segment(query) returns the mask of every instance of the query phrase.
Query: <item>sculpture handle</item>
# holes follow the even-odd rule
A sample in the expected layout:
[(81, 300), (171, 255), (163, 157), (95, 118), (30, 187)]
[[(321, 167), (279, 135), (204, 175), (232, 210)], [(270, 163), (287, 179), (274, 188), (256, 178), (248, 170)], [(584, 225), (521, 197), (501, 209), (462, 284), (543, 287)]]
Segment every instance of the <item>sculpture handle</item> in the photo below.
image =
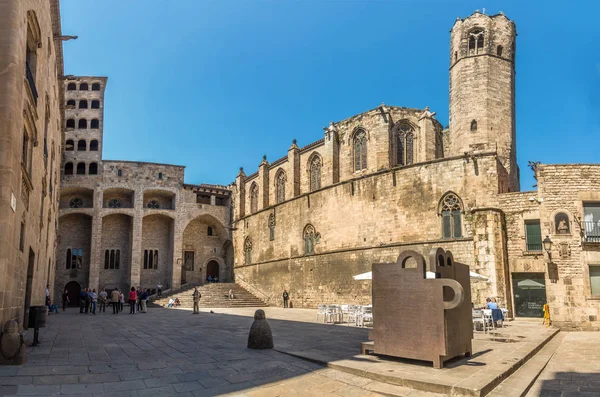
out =
[(454, 293), (454, 298), (450, 301), (443, 301), (444, 309), (447, 310), (453, 309), (457, 307), (464, 302), (464, 290), (462, 286), (458, 281), (451, 279), (436, 279), (442, 285), (453, 289)]

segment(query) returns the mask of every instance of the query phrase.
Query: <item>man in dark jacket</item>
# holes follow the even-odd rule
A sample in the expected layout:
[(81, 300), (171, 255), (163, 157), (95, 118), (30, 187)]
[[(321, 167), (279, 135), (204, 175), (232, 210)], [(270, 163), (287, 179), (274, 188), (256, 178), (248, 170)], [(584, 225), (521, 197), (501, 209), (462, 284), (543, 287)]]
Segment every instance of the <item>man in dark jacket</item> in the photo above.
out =
[(288, 308), (288, 303), (289, 295), (287, 291), (285, 290), (284, 289), (283, 296), (284, 308)]

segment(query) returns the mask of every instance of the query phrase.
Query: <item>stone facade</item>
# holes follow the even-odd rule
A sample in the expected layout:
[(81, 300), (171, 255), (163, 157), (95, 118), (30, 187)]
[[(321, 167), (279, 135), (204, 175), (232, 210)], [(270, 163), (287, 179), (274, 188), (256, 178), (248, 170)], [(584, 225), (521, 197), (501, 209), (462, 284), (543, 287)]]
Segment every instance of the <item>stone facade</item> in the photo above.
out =
[(22, 324), (29, 305), (44, 305), (46, 284), (54, 284), (55, 248), (58, 206), (60, 161), (62, 152), (62, 119), (63, 97), (61, 80), (63, 72), (62, 45), (58, 0), (7, 0), (0, 2), (0, 103), (0, 274), (0, 325), (11, 318)]

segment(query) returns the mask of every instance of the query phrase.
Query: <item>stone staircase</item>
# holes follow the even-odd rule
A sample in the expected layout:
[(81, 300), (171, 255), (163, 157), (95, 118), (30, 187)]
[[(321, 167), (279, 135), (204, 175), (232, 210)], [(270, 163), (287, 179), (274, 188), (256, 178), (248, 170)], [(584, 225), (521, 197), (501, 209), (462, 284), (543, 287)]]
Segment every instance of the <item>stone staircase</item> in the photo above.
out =
[[(260, 299), (235, 283), (210, 283), (197, 287), (202, 297), (199, 302), (199, 307), (204, 308), (224, 308), (247, 307), (264, 307), (268, 305)], [(184, 286), (184, 289), (177, 291), (168, 295), (164, 294), (162, 298), (151, 297), (151, 303), (165, 307), (167, 306), (170, 298), (179, 298), (182, 308), (193, 308), (193, 300), (192, 296), (194, 289), (194, 285)], [(235, 298), (230, 300), (228, 296), (229, 289), (233, 289)]]

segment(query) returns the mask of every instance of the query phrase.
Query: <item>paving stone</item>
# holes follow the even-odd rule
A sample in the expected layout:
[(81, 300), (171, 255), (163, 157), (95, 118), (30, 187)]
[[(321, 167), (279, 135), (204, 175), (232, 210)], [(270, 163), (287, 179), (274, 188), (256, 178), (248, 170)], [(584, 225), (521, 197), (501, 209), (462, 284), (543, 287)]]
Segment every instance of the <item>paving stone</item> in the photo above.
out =
[(151, 377), (150, 371), (148, 370), (138, 370), (134, 371), (120, 372), (118, 374), (120, 378), (120, 380), (124, 381), (131, 380), (135, 380), (146, 379)]
[(61, 386), (55, 385), (19, 385), (17, 395), (27, 395), (48, 396), (52, 396), (58, 394)]
[(100, 374), (91, 374), (79, 375), (78, 379), (79, 383), (86, 384), (100, 383), (111, 382), (117, 382), (121, 380), (118, 373), (102, 373)]
[(77, 394), (88, 395), (91, 393), (104, 393), (104, 388), (102, 384), (74, 384), (72, 385), (61, 385), (60, 390), (61, 394), (71, 395), (72, 394)]
[(187, 392), (196, 390), (200, 390), (204, 389), (204, 385), (203, 387), (199, 382), (195, 381), (190, 381), (192, 382), (185, 382), (177, 383), (173, 384), (174, 389), (178, 392)]
[(125, 381), (110, 383), (103, 383), (105, 392), (134, 390), (143, 389), (147, 388), (143, 380), (133, 380), (131, 381)]
[(19, 385), (23, 385), (32, 384), (33, 382), (33, 377), (31, 376), (11, 376), (9, 377), (0, 377), (0, 386)]
[(78, 383), (78, 375), (48, 375), (46, 376), (37, 376), (33, 377), (33, 383), (37, 385), (55, 385), (70, 384), (74, 384)]

